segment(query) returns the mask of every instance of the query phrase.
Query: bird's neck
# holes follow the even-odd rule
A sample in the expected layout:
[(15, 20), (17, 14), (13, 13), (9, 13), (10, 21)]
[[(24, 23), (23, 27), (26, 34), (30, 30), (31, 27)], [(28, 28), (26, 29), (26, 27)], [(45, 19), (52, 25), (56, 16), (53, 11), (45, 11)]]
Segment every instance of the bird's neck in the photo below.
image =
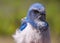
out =
[[(26, 19), (27, 22), (30, 23), (35, 29), (44, 30), (44, 31), (48, 29), (48, 23), (46, 21), (32, 20), (31, 19)], [(43, 29), (41, 27), (45, 27)], [(45, 24), (46, 24), (46, 25)], [(44, 26), (45, 25), (45, 26)]]
[(27, 19), (29, 20), (25, 20), (33, 26), (33, 27), (37, 28), (37, 24), (33, 21), (35, 20), (33, 20)]
[(39, 29), (38, 26), (39, 28), (38, 24), (40, 21), (37, 23), (37, 21), (29, 19), (26, 19), (27, 22), (31, 24), (34, 28)]

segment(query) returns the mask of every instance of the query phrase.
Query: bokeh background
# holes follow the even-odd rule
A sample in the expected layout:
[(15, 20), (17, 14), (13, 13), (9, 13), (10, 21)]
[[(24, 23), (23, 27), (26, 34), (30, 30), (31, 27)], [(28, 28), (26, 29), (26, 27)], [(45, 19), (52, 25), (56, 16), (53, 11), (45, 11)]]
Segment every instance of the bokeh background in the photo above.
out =
[(12, 34), (14, 34), (15, 30), (20, 27), (21, 22), (21, 18), (25, 17), (29, 8), (31, 4), (38, 2), (41, 3), (46, 6), (46, 11), (47, 17), (46, 17), (48, 22), (50, 26), (51, 36), (51, 42), (54, 43), (60, 43), (60, 0), (0, 0), (0, 43), (15, 43), (12, 37)]

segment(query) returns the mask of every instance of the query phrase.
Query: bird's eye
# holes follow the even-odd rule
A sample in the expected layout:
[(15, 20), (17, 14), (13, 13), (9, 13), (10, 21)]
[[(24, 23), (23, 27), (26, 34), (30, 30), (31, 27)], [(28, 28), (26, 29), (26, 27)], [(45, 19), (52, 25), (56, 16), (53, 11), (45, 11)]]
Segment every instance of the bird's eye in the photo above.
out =
[(39, 13), (39, 11), (35, 10), (34, 11), (35, 14)]

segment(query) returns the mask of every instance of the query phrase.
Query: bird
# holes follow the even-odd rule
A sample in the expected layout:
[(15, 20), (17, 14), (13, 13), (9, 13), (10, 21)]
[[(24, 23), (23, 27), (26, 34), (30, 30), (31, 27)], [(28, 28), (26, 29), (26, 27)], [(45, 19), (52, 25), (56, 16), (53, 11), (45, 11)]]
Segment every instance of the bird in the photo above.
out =
[(25, 17), (21, 19), (21, 24), (20, 28), (17, 29), (15, 33), (14, 35), (13, 33), (13, 37), (16, 43), (51, 43), (50, 38), (50, 30), (48, 22), (46, 20), (46, 9), (44, 5), (40, 3), (36, 3), (32, 4), (28, 10), (28, 12), (26, 16), (27, 17)]

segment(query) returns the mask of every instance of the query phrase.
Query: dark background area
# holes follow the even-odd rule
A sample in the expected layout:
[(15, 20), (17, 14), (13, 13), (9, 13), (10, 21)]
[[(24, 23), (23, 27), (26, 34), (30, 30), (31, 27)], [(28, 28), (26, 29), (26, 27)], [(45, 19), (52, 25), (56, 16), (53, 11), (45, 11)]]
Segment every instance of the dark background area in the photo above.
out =
[(14, 42), (12, 38), (12, 34), (14, 33), (16, 29), (20, 27), (21, 21), (22, 18), (26, 16), (29, 8), (31, 4), (36, 3), (38, 2), (43, 4), (43, 6), (44, 4), (46, 8), (46, 12), (47, 16), (46, 14), (47, 18), (46, 16), (48, 22), (50, 26), (51, 36), (51, 42), (54, 43), (60, 43), (60, 0), (0, 0), (0, 43), (10, 43), (8, 42), (13, 43), (14, 43)]

